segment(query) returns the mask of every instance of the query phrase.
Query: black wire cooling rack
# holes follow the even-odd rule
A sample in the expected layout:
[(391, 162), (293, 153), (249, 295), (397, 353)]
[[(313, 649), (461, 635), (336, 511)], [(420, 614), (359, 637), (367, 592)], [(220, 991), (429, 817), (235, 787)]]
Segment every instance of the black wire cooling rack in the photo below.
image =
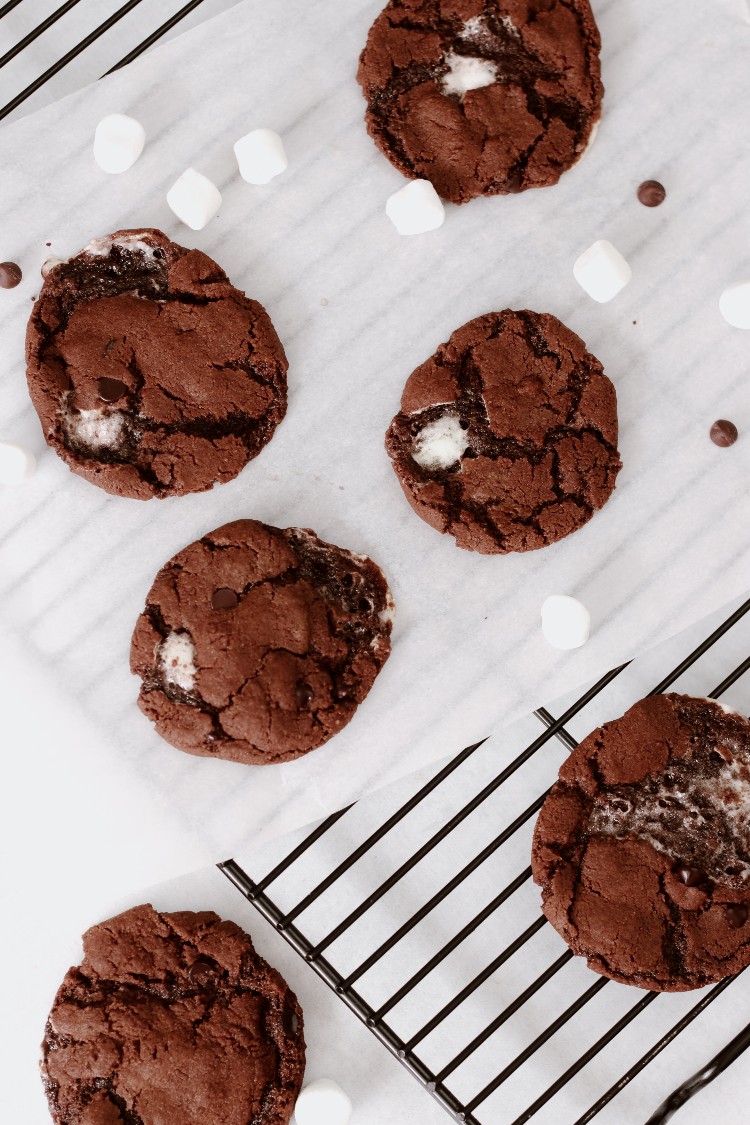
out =
[[(138, 8), (138, 42), (125, 54), (118, 58), (122, 47), (121, 40), (115, 35), (111, 41), (112, 62), (104, 72), (109, 74), (125, 66), (143, 53), (183, 22), (190, 14), (204, 4), (205, 0), (190, 0), (160, 22), (154, 20), (155, 11), (164, 10), (162, 5), (155, 5), (152, 0), (128, 0), (104, 19), (96, 22), (103, 9), (99, 0), (66, 0), (37, 23), (35, 17), (45, 5), (40, 5), (37, 0), (7, 0), (0, 8), (0, 20), (21, 7), (32, 25), (0, 55), (0, 70), (27, 52), (54, 28), (58, 33), (65, 28), (64, 18), (83, 2), (88, 4), (90, 21), (94, 25), (89, 32), (60, 55), (54, 50), (54, 37), (46, 53), (53, 59), (44, 69), (0, 107), (0, 122), (10, 116), (38, 91), (83, 55)], [(100, 73), (80, 74), (80, 85), (96, 79)]]
[[(252, 874), (233, 859), (219, 865), (224, 874), (455, 1120), (472, 1125), (519, 1125), (532, 1119), (574, 1079), (584, 1074), (598, 1094), (575, 1125), (589, 1123), (735, 982), (736, 977), (679, 999), (616, 985), (590, 972), (558, 941), (545, 947), (547, 962), (531, 956), (532, 973), (525, 964), (542, 931), (553, 934), (541, 912), (528, 861), (530, 835), (536, 814), (558, 770), (548, 744), (556, 739), (568, 753), (578, 743), (567, 727), (592, 704), (598, 704), (629, 666), (624, 665), (606, 674), (557, 717), (542, 707), (534, 715), (543, 728), (508, 765), (482, 761), (483, 743), (467, 748), (427, 781), (410, 799), (384, 817), (343, 859), (335, 845), (321, 863), (319, 852), (347, 819), (357, 818), (357, 803), (326, 818), (265, 875)], [(742, 642), (739, 652), (750, 652), (749, 599), (653, 686), (651, 695), (669, 690), (691, 669), (691, 693), (720, 698), (750, 667), (750, 655), (728, 671), (719, 646), (730, 635)], [(616, 1081), (603, 1084), (596, 1071), (597, 1057), (655, 1004), (668, 1024)], [(661, 1125), (696, 1092), (727, 1068), (750, 1044), (750, 1024), (703, 1069), (676, 1090), (650, 1119), (649, 1125)], [(404, 833), (437, 794), (443, 810), (431, 833), (385, 877), (377, 851), (393, 833)], [(497, 935), (497, 953), (459, 988), (442, 969), (487, 924)], [(552, 1081), (549, 1063), (520, 1088), (526, 1103), (505, 1098), (506, 1085), (521, 1068), (561, 1038), (568, 1052), (575, 1045), (573, 1058)], [(462, 832), (477, 818), (491, 836), (468, 861), (448, 875)], [(409, 965), (408, 943), (420, 925), (432, 923), (441, 942), (428, 959)], [(532, 785), (510, 799), (501, 829), (492, 801), (528, 770), (533, 771)], [(421, 871), (437, 872), (438, 885), (415, 912), (414, 904)], [(466, 776), (476, 771), (479, 790), (450, 808), (451, 792), (465, 792)], [(391, 905), (373, 926), (380, 939), (372, 950), (372, 931), (363, 927), (385, 900)], [(586, 1049), (588, 1013), (598, 1006), (597, 1018)], [(650, 1023), (635, 1040), (639, 1051), (648, 1040)], [(484, 1051), (484, 1066), (472, 1070), (470, 1064)], [(418, 993), (414, 1013), (399, 1016)], [(403, 949), (397, 970), (384, 968)], [(413, 889), (398, 899), (399, 887), (408, 884)], [(725, 675), (710, 689), (717, 669)], [(576, 974), (569, 986), (563, 978), (574, 969)], [(371, 868), (363, 880), (357, 875), (367, 864)], [(607, 989), (606, 1006), (598, 997)], [(463, 1016), (472, 1002), (477, 1010)], [(498, 973), (507, 973), (498, 987)]]

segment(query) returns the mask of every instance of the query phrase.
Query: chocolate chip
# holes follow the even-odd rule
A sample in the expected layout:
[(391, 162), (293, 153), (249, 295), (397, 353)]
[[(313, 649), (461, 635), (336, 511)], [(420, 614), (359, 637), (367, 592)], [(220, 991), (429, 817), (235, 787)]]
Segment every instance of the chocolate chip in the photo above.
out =
[(314, 692), (310, 685), (304, 681), (298, 681), (295, 687), (295, 695), (297, 706), (300, 708), (307, 707), (314, 696)]
[(22, 278), (22, 270), (16, 263), (10, 262), (0, 263), (0, 288), (10, 289), (16, 287), (20, 282)]
[(212, 986), (215, 982), (216, 970), (216, 964), (207, 958), (201, 956), (188, 968), (188, 976), (193, 984), (200, 986), (205, 986), (210, 983)]
[(235, 591), (229, 588), (222, 587), (214, 590), (211, 599), (211, 605), (214, 610), (232, 609), (236, 607), (239, 601), (239, 597)]
[(710, 437), (713, 443), (718, 446), (724, 448), (731, 446), (738, 440), (738, 432), (737, 428), (731, 421), (724, 419), (720, 419), (712, 424), (710, 431)]
[(299, 1026), (299, 1020), (297, 1014), (285, 1008), (283, 1015), (283, 1024), (285, 1032), (289, 1035), (294, 1035), (297, 1033)]
[(159, 259), (163, 259), (165, 256), (164, 250), (159, 247), (155, 247), (152, 252), (154, 258)]
[(705, 881), (706, 877), (705, 872), (699, 868), (686, 865), (680, 865), (672, 870), (678, 880), (688, 887), (695, 887)]
[(653, 180), (647, 180), (640, 185), (637, 191), (637, 196), (639, 200), (644, 206), (652, 208), (660, 205), (666, 198), (666, 190), (660, 182)]
[(726, 906), (725, 915), (728, 926), (733, 929), (738, 929), (744, 926), (748, 916), (748, 907), (743, 904), (734, 904)]
[(115, 403), (127, 393), (128, 389), (127, 385), (121, 381), (113, 378), (105, 377), (98, 380), (98, 393), (101, 400), (107, 403)]

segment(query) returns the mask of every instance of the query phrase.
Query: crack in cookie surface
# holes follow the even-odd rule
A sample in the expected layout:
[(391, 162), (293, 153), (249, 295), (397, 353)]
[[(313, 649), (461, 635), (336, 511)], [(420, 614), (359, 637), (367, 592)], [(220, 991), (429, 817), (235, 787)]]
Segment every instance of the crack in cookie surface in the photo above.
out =
[(621, 464), (617, 448), (618, 429), (615, 390), (599, 363), (577, 336), (549, 314), (505, 311), (480, 317), (459, 328), (407, 381), (400, 409), (386, 434), (386, 447), (406, 497), (420, 516), (437, 529), (455, 537), (458, 546), (486, 554), (539, 549), (581, 528), (612, 494)]
[(55, 999), (45, 1031), (42, 1073), (53, 1119), (62, 1125), (203, 1125), (207, 1120), (220, 1125), (288, 1125), (303, 1076), (305, 1047), (300, 1006), (281, 976), (257, 955), (248, 936), (239, 927), (209, 912), (162, 914), (146, 904), (93, 927), (84, 937), (84, 961), (68, 971)]
[(130, 669), (143, 680), (138, 704), (168, 742), (188, 752), (258, 764), (290, 760), (319, 747), (350, 721), (389, 655), (394, 603), (383, 574), (373, 561), (322, 541), (311, 531), (295, 528), (282, 530), (251, 520), (239, 520), (218, 529), (182, 551), (159, 572), (133, 634)]
[(143, 499), (201, 491), (233, 478), (267, 444), (286, 411), (286, 356), (264, 308), (234, 288), (218, 265), (201, 252), (178, 246), (157, 230), (121, 231), (95, 242), (67, 262), (57, 262), (47, 270), (43, 289), (32, 313), (27, 334), (27, 374), (30, 393), (49, 443), (74, 471), (111, 492)]
[(535, 880), (542, 888), (544, 913), (576, 953), (587, 958), (590, 967), (617, 980), (650, 989), (678, 992), (716, 982), (750, 964), (750, 846), (746, 829), (750, 799), (750, 720), (711, 701), (672, 694), (640, 701), (623, 716), (589, 735), (567, 760), (540, 813), (533, 837), (532, 866)]
[(603, 93), (599, 60), (600, 38), (588, 0), (391, 0), (372, 26), (360, 60), (358, 78), (367, 102), (366, 127), (378, 146), (404, 175), (429, 179), (443, 197), (459, 204), (481, 194), (504, 194), (552, 184), (581, 157), (599, 118)]

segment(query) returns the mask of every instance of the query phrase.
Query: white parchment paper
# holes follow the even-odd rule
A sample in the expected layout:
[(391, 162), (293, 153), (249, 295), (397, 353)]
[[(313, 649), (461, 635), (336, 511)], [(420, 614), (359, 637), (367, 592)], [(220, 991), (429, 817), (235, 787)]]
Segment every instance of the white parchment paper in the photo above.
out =
[[(250, 0), (142, 58), (129, 69), (0, 131), (2, 258), (20, 261), (26, 274), (21, 287), (0, 293), (0, 436), (28, 442), (41, 454), (36, 478), (1, 497), (0, 592), (4, 749), (13, 780), (11, 838), (31, 861), (87, 873), (93, 891), (102, 872), (136, 886), (238, 850), (260, 836), (291, 829), (484, 735), (686, 625), (748, 585), (747, 479), (750, 468), (750, 336), (724, 324), (716, 306), (723, 286), (750, 273), (746, 112), (750, 80), (750, 31), (733, 3), (684, 0), (595, 1), (604, 44), (605, 111), (599, 135), (589, 155), (554, 188), (448, 208), (445, 226), (430, 235), (402, 240), (384, 215), (384, 200), (404, 182), (367, 138), (354, 70), (378, 0), (310, 5), (302, 0)], [(91, 238), (120, 227), (154, 225), (214, 256), (238, 285), (267, 306), (290, 357), (290, 413), (270, 445), (235, 481), (204, 495), (147, 503), (111, 498), (72, 474), (43, 445), (24, 383), (23, 336), (43, 257), (73, 253)], [(242, 516), (315, 528), (321, 536), (377, 559), (390, 581), (398, 607), (392, 656), (354, 722), (325, 748), (286, 766), (255, 768), (188, 757), (162, 743), (136, 709), (137, 683), (128, 672), (129, 637), (155, 572), (178, 549), (221, 523)], [(587, 527), (563, 543), (530, 555), (486, 558), (465, 554), (418, 519), (407, 505), (382, 447), (407, 374), (461, 323), (483, 312), (508, 306), (550, 311), (567, 322), (602, 360), (618, 391), (624, 466), (614, 498)], [(633, 264), (633, 282), (610, 306), (594, 305), (572, 279), (572, 262), (594, 239), (610, 238)], [(130, 112), (144, 122), (149, 142), (139, 163), (123, 177), (108, 177), (95, 167), (89, 150), (98, 118), (112, 111)], [(276, 129), (286, 138), (290, 170), (267, 188), (252, 188), (237, 177), (231, 143), (257, 125)], [(188, 164), (214, 178), (225, 196), (220, 216), (198, 235), (181, 226), (167, 209), (164, 192)], [(538, 625), (540, 603), (553, 591), (579, 596), (593, 611), (594, 634), (585, 649), (564, 655), (547, 648)], [(744, 435), (734, 448), (720, 451), (707, 438), (715, 417), (731, 417)], [(646, 210), (634, 198), (639, 181), (654, 177), (666, 183), (669, 198), (659, 210)]]

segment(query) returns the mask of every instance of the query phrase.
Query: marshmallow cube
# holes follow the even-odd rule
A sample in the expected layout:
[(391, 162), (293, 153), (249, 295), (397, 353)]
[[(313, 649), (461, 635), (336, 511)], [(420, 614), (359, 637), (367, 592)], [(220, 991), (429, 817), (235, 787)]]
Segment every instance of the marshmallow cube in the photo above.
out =
[(722, 316), (731, 326), (750, 331), (750, 281), (744, 281), (733, 285), (724, 290), (720, 298), (719, 305)]
[(170, 208), (178, 218), (193, 230), (202, 230), (218, 212), (222, 201), (221, 193), (212, 181), (191, 167), (180, 176), (167, 193), (167, 202)]
[(35, 457), (29, 450), (15, 443), (6, 441), (0, 441), (0, 485), (13, 486), (20, 484), (26, 481), (33, 475), (36, 465)]
[(445, 216), (444, 206), (432, 184), (426, 180), (418, 179), (411, 182), (390, 197), (386, 204), (386, 213), (393, 223), (399, 234), (407, 236), (423, 233), (437, 229), (443, 224)]
[(574, 277), (589, 296), (599, 303), (606, 303), (613, 299), (631, 281), (632, 273), (630, 265), (615, 247), (608, 240), (599, 240), (579, 257), (573, 268)]
[(240, 138), (233, 146), (241, 177), (247, 182), (254, 185), (265, 185), (288, 168), (288, 162), (282, 138), (272, 130), (261, 128), (253, 131)]
[(590, 613), (583, 604), (574, 598), (562, 595), (552, 595), (546, 599), (542, 606), (541, 613), (543, 635), (550, 645), (561, 650), (572, 650), (585, 644), (590, 634)]
[(119, 174), (131, 168), (141, 155), (145, 142), (145, 129), (135, 118), (121, 114), (112, 114), (103, 118), (96, 127), (93, 151), (95, 161), (102, 170), (111, 174)]
[(348, 1125), (352, 1111), (352, 1103), (340, 1086), (332, 1080), (323, 1078), (310, 1083), (303, 1088), (295, 1106), (295, 1120), (298, 1125)]
[(467, 433), (461, 426), (459, 419), (455, 415), (447, 414), (422, 428), (417, 435), (412, 450), (412, 459), (425, 470), (445, 470), (460, 461), (469, 445)]

